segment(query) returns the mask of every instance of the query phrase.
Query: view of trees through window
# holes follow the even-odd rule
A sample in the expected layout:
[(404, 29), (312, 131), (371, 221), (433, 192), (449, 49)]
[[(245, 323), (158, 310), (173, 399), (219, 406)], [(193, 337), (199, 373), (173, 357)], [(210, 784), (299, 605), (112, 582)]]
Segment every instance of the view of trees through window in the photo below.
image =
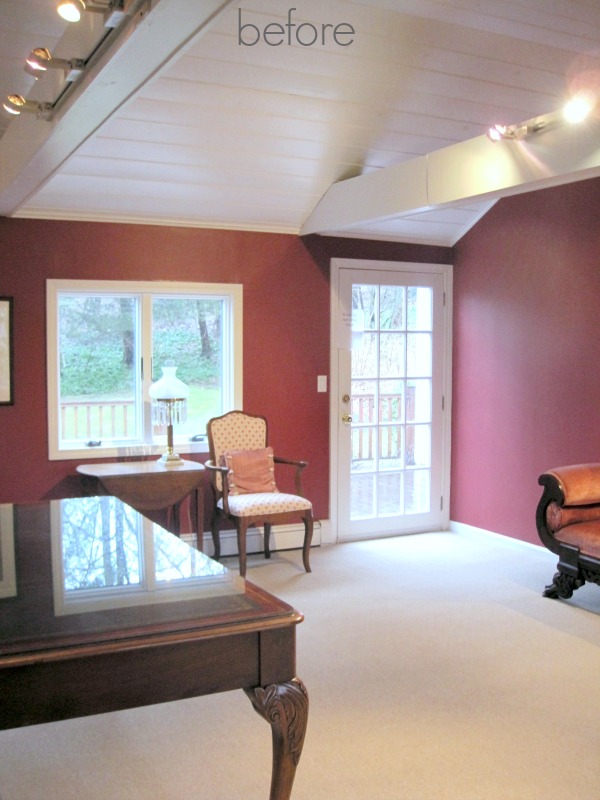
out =
[(141, 366), (144, 355), (146, 364), (150, 355), (153, 381), (161, 377), (161, 367), (171, 359), (177, 367), (177, 377), (189, 385), (188, 420), (176, 433), (191, 436), (205, 433), (206, 420), (222, 411), (222, 352), (223, 298), (208, 296), (152, 296), (145, 299), (140, 295), (64, 293), (59, 295), (59, 374), (62, 440), (138, 440), (142, 438), (144, 391)]
[(152, 381), (159, 379), (162, 373), (161, 367), (171, 359), (177, 367), (177, 377), (189, 386), (187, 422), (178, 430), (191, 436), (204, 433), (208, 419), (222, 412), (222, 334), (223, 300), (219, 298), (173, 298), (159, 297), (152, 300)]

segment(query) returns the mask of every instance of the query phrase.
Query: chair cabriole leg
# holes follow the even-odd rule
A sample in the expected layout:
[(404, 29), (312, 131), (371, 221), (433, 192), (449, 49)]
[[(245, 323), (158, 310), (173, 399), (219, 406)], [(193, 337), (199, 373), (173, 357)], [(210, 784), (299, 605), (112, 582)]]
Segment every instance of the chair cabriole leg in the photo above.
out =
[(305, 530), (305, 534), (303, 548), (303, 564), (306, 572), (311, 572), (311, 569), (309, 561), (310, 551), (313, 533), (313, 524), (312, 513), (303, 518)]

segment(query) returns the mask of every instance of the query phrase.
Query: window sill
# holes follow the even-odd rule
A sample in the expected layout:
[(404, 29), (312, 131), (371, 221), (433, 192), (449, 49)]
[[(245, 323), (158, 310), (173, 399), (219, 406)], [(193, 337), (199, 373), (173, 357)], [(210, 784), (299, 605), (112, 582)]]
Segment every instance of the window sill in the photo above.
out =
[[(49, 461), (66, 460), (81, 460), (88, 461), (96, 459), (141, 459), (145, 457), (158, 457), (167, 450), (165, 445), (139, 445), (101, 447), (84, 447), (49, 451)], [(174, 449), (183, 458), (194, 454), (208, 455), (208, 441), (192, 442), (187, 441), (175, 442)]]

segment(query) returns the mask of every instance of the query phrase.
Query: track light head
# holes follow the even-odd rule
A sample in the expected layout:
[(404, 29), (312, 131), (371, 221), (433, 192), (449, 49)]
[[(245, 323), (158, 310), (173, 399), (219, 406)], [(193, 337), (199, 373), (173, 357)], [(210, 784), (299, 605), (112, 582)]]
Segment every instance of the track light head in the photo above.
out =
[(104, 0), (104, 2), (96, 2), (93, 0), (60, 0), (57, 7), (57, 11), (62, 18), (70, 22), (78, 22), (81, 18), (83, 12), (89, 12), (100, 13), (104, 15), (104, 26), (108, 28), (115, 28), (119, 26), (127, 15), (132, 4), (132, 0)]
[(87, 9), (84, 0), (60, 0), (57, 7), (58, 14), (64, 19), (69, 22), (77, 22), (81, 19), (81, 14)]
[(564, 106), (562, 111), (563, 117), (567, 122), (576, 124), (586, 119), (593, 110), (596, 104), (596, 98), (591, 92), (579, 92), (569, 99)]
[(486, 134), (490, 141), (495, 142), (508, 139), (522, 139), (529, 132), (526, 124), (520, 125), (514, 125), (508, 126), (500, 124), (495, 124), (489, 128)]
[(31, 106), (35, 106), (35, 110), (37, 110), (37, 104), (27, 101), (22, 95), (8, 95), (6, 100), (3, 106), (6, 111), (14, 115), (19, 115), (22, 111), (33, 110)]
[(506, 137), (507, 127), (503, 125), (499, 124), (493, 124), (488, 130), (486, 136), (493, 142), (497, 142)]
[(34, 48), (29, 55), (26, 60), (27, 65), (34, 71), (41, 72), (45, 72), (47, 68), (48, 64), (51, 60), (51, 54), (47, 48)]
[(24, 112), (30, 112), (35, 113), (40, 117), (52, 111), (52, 105), (49, 103), (43, 103), (26, 100), (22, 95), (11, 94), (7, 96), (6, 100), (2, 107), (10, 114), (17, 116)]
[(49, 68), (62, 69), (65, 73), (65, 79), (68, 81), (73, 81), (80, 76), (85, 66), (85, 62), (80, 59), (67, 60), (53, 57), (47, 48), (35, 48), (29, 55), (26, 60), (25, 71), (32, 75), (37, 79), (44, 75)]

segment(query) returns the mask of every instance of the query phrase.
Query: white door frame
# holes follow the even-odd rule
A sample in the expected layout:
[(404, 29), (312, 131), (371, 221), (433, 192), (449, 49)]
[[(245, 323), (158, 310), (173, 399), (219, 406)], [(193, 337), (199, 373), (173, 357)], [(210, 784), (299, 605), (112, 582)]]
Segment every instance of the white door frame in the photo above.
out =
[(338, 521), (337, 504), (338, 482), (338, 419), (339, 409), (338, 346), (340, 321), (338, 317), (340, 270), (345, 267), (360, 270), (385, 270), (397, 272), (400, 276), (403, 272), (432, 274), (441, 274), (444, 279), (444, 361), (443, 387), (444, 407), (442, 423), (442, 464), (443, 530), (449, 529), (451, 426), (452, 352), (452, 265), (405, 262), (333, 258), (330, 265), (330, 443), (329, 515), (330, 519), (327, 542), (323, 539), (324, 544), (338, 541)]

